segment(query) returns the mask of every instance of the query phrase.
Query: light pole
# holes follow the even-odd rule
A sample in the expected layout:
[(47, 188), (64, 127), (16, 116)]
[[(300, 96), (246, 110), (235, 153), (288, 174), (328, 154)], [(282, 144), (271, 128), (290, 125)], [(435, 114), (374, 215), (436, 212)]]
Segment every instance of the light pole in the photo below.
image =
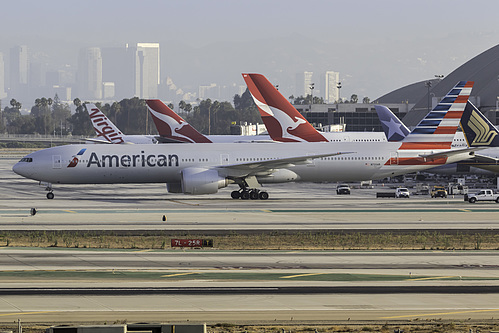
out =
[(425, 86), (427, 87), (428, 103), (428, 114), (430, 111), (430, 89), (432, 85), (432, 82), (429, 80), (425, 82)]
[(310, 111), (312, 111), (311, 108), (312, 110), (313, 99), (313, 95), (314, 85), (316, 84), (312, 83), (311, 83), (309, 87), (311, 92), (311, 98)]
[(342, 87), (342, 86), (341, 82), (338, 82), (337, 85), (338, 92), (337, 107), (337, 111), (338, 109), (338, 105), (341, 99), (340, 98), (340, 90)]

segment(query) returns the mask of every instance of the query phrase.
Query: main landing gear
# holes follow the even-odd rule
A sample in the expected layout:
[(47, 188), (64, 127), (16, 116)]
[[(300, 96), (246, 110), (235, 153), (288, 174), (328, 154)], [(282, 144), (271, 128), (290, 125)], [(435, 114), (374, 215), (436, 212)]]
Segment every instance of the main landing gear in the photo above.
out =
[(236, 190), (231, 192), (231, 195), (232, 199), (236, 199), (249, 200), (247, 199), (256, 200), (266, 200), (269, 198), (269, 194), (265, 191), (260, 191), (259, 189), (255, 189), (241, 188), (240, 190)]

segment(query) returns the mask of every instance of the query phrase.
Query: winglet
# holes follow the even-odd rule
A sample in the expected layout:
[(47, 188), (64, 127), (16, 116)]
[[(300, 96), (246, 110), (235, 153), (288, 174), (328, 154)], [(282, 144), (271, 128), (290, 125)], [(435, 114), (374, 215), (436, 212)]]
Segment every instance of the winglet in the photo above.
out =
[(161, 137), (173, 140), (174, 141), (197, 143), (211, 143), (212, 141), (195, 129), (188, 123), (160, 100), (156, 99), (147, 99), (146, 103), (158, 131)]
[(105, 140), (111, 143), (120, 144), (125, 142), (124, 136), (122, 132), (114, 125), (102, 111), (93, 104), (89, 103), (86, 103), (85, 106), (90, 117), (93, 126), (98, 138), (102, 137)]
[(242, 75), (246, 83), (269, 134), (274, 141), (289, 142), (327, 142), (328, 140), (314, 128), (272, 84), (261, 74), (249, 74), (243, 73)]
[(460, 123), (464, 133), (467, 143), (469, 147), (499, 147), (499, 141), (498, 132), (494, 125), (470, 102), (468, 101)]

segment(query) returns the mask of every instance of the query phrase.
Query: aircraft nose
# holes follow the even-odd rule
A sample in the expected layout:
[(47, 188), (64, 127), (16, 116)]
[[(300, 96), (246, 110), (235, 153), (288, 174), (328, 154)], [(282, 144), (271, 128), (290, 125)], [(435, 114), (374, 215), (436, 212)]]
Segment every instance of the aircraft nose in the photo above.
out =
[(19, 175), (24, 176), (23, 167), (21, 162), (19, 162), (15, 164), (12, 168), (12, 169), (15, 173)]
[(19, 175), (24, 177), (29, 178), (32, 172), (30, 171), (32, 171), (29, 165), (28, 166), (26, 162), (17, 162), (12, 168), (13, 172), (14, 172)]

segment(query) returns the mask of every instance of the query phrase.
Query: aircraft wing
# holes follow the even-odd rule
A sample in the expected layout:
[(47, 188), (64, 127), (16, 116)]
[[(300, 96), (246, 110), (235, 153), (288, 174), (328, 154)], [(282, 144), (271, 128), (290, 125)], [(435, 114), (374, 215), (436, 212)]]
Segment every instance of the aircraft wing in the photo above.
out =
[(467, 148), (453, 149), (437, 153), (429, 154), (422, 154), (418, 156), (425, 158), (426, 159), (430, 159), (443, 157), (447, 157), (468, 153), (470, 154), (470, 158), (474, 156), (475, 155), (475, 151), (485, 149), (485, 147), (481, 147), (483, 148)]
[(476, 162), (480, 163), (499, 164), (499, 159), (489, 156), (477, 154), (475, 154), (473, 158)]
[(85, 138), (85, 142), (86, 141), (102, 144), (113, 144), (112, 142), (104, 139), (90, 138)]
[(176, 139), (168, 137), (157, 136), (153, 137), (160, 143), (187, 143), (184, 141), (176, 140)]
[(309, 155), (286, 158), (266, 160), (256, 161), (252, 161), (241, 163), (226, 165), (220, 165), (214, 168), (218, 169), (219, 173), (232, 177), (246, 177), (274, 169), (284, 168), (300, 164), (311, 164), (313, 159), (349, 154), (354, 152), (336, 152), (333, 153)]

